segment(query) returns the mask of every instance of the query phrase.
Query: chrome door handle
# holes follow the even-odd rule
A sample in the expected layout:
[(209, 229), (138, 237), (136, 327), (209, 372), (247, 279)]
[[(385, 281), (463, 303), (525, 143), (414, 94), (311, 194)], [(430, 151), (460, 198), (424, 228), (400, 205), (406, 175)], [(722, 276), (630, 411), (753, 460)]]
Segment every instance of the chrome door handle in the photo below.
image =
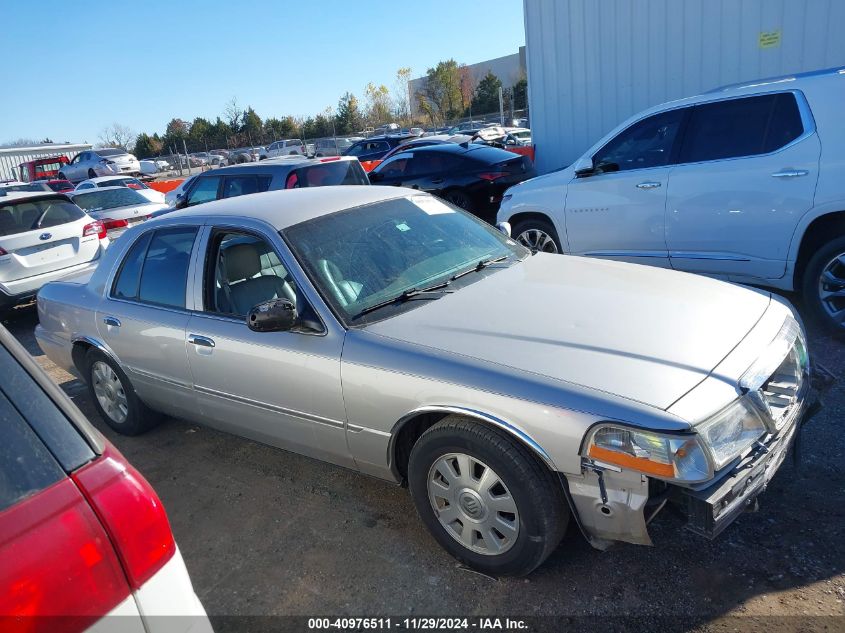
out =
[(785, 170), (771, 174), (772, 177), (779, 178), (791, 178), (805, 176), (808, 174), (808, 170)]
[(636, 185), (637, 188), (644, 189), (650, 189), (657, 188), (661, 186), (660, 182), (649, 181), (647, 182), (643, 182)]
[(215, 347), (215, 342), (210, 338), (194, 334), (190, 334), (187, 339), (189, 343), (197, 346), (213, 348)]
[(103, 323), (108, 326), (115, 327), (121, 327), (121, 321), (115, 317), (111, 316), (103, 317)]

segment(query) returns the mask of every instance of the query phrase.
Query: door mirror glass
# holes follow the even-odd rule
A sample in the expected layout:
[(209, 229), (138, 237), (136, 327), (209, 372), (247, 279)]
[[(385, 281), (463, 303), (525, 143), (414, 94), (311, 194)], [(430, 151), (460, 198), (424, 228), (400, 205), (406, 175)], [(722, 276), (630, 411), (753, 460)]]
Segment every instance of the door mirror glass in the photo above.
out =
[(290, 331), (297, 323), (297, 312), (294, 303), (288, 299), (273, 299), (258, 304), (251, 309), (247, 317), (247, 325), (251, 331), (261, 332)]

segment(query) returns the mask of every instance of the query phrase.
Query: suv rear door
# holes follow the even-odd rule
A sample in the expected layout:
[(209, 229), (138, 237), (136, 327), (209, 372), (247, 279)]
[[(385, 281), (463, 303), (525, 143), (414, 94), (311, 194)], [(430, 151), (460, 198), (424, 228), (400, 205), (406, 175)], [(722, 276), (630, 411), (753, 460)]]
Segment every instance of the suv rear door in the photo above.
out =
[(0, 256), (0, 282), (15, 281), (89, 262), (97, 258), (100, 250), (100, 241), (95, 227), (87, 236), (85, 228), (94, 221), (74, 204), (63, 197), (34, 198), (22, 198), (0, 204), (0, 249), (6, 253)]
[(669, 177), (666, 220), (666, 238), (672, 267), (680, 270), (766, 279), (780, 278), (784, 275), (790, 242), (799, 219), (813, 204), (821, 147), (806, 101), (798, 90), (715, 101), (695, 106), (690, 116), (678, 160)]

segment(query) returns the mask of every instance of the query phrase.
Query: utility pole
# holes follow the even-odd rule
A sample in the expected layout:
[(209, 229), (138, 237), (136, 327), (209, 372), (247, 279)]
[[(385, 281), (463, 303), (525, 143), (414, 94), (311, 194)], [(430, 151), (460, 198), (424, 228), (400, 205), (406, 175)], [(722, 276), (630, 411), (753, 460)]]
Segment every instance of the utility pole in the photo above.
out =
[(500, 116), (500, 124), (504, 126), (504, 109), (503, 90), (501, 86), (498, 89), (499, 104)]

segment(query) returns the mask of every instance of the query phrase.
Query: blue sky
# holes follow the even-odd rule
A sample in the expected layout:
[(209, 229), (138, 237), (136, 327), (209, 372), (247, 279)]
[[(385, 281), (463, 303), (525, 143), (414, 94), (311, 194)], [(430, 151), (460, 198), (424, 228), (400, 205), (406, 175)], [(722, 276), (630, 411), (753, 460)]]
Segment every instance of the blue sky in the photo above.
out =
[(78, 0), (59, 2), (4, 2), (0, 9), (3, 94), (0, 98), (0, 144), (23, 137), (95, 143), (103, 127), (118, 122), (137, 132), (162, 132), (172, 116), (190, 120), (199, 115), (214, 120), (234, 95), (242, 108), (251, 105), (260, 116), (313, 115), (336, 103), (346, 90), (361, 98), (369, 80), (394, 90), (396, 69), (411, 66), (414, 78), (441, 59), (455, 58), (459, 63), (473, 63), (515, 52), (525, 42), (521, 0), (191, 0), (118, 2)]

